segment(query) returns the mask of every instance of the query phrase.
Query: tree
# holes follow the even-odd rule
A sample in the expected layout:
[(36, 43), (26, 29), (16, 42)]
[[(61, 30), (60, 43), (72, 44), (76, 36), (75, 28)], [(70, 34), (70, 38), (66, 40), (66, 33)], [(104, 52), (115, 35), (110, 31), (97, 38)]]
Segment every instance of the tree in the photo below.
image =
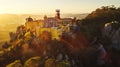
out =
[(102, 34), (101, 35), (102, 32), (101, 31), (104, 27), (105, 24), (113, 21), (117, 21), (120, 22), (120, 8), (118, 8), (113, 5), (111, 6), (103, 6), (100, 8), (98, 8), (87, 16), (85, 19), (81, 20), (81, 26), (82, 26), (85, 28), (83, 29), (87, 31), (85, 32), (86, 34), (89, 38), (90, 39), (91, 39), (95, 36), (100, 36), (101, 38)]

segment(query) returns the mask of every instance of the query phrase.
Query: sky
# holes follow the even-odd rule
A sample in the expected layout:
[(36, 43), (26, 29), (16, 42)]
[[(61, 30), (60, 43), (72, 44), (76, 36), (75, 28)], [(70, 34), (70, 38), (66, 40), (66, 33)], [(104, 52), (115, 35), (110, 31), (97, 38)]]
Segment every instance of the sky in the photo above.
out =
[(120, 5), (120, 0), (0, 0), (0, 14), (6, 14), (4, 13), (15, 14), (50, 14), (55, 13), (53, 12), (57, 9), (61, 9), (59, 10), (63, 13), (71, 13), (75, 14), (80, 13), (89, 13), (95, 10), (95, 9), (100, 7), (103, 6), (116, 5), (114, 6), (118, 7), (120, 6), (119, 3)]

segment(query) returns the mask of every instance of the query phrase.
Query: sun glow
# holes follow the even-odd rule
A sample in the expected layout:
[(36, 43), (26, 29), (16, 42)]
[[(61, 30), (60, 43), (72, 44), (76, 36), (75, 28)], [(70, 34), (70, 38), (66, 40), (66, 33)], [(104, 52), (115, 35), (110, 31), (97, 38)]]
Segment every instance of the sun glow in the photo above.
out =
[(100, 6), (112, 5), (119, 6), (120, 0), (11, 0), (13, 1), (9, 0), (0, 0), (0, 14), (6, 13), (19, 14), (27, 14), (25, 13), (30, 14), (36, 14), (40, 13), (38, 14), (45, 13), (43, 14), (54, 13), (52, 12), (56, 9), (58, 9), (62, 10), (62, 13), (89, 13), (97, 8), (102, 7)]
[(7, 12), (0, 10), (0, 14), (5, 14)]

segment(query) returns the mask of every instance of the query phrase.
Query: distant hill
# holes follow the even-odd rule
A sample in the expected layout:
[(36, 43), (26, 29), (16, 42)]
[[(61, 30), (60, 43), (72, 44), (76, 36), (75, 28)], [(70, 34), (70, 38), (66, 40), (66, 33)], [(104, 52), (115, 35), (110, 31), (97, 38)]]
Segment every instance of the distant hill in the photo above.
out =
[[(25, 18), (29, 17), (30, 16), (34, 19), (41, 19), (45, 16), (44, 15), (40, 15), (26, 14), (16, 15), (18, 14), (0, 14), (0, 42), (3, 41), (9, 40), (9, 32), (15, 32), (17, 26), (18, 26), (25, 23)], [(61, 17), (64, 17), (62, 18), (67, 17), (77, 17), (78, 19), (82, 19), (86, 17), (88, 14), (88, 13), (84, 14), (61, 14)], [(48, 15), (46, 16), (50, 16), (54, 17), (54, 15)]]
[[(7, 24), (24, 24), (25, 20), (25, 18), (29, 17), (30, 16), (34, 19), (41, 19), (45, 16), (43, 15), (39, 15), (27, 14), (23, 14), (19, 15), (15, 14), (0, 14), (0, 26), (3, 26)], [(77, 17), (78, 19), (82, 19), (86, 17), (88, 14), (89, 13), (85, 13), (83, 14), (61, 14), (61, 17)], [(54, 18), (54, 15), (46, 15), (49, 16), (53, 16)]]
[(89, 13), (85, 13), (81, 14), (62, 14), (61, 17), (77, 17), (78, 19), (82, 19), (86, 17), (86, 15), (87, 17)]

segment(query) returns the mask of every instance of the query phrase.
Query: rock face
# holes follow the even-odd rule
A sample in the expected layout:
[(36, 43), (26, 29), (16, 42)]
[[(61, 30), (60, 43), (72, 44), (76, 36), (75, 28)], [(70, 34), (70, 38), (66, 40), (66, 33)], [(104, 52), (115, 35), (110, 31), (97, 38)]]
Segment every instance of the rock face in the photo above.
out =
[(108, 23), (106, 24), (103, 31), (103, 35), (106, 36), (111, 39), (112, 43), (112, 47), (117, 49), (120, 50), (120, 23), (113, 21), (115, 22)]

